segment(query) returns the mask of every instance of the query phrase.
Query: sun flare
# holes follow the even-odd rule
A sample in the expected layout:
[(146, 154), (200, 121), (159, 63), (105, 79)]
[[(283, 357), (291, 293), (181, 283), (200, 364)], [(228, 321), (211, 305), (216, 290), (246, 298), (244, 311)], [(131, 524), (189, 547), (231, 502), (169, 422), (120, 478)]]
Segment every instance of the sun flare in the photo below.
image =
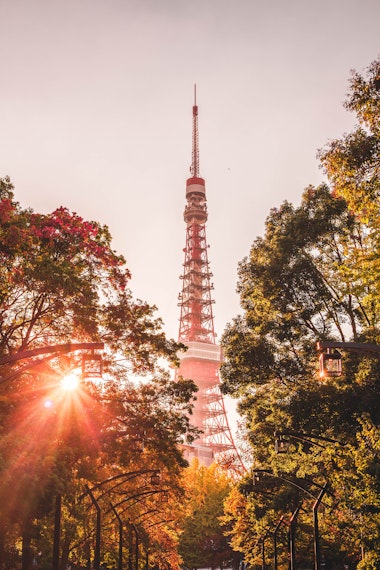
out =
[(64, 376), (61, 381), (61, 385), (64, 390), (69, 391), (73, 391), (77, 389), (79, 385), (80, 380), (78, 375), (74, 373), (71, 373), (71, 374)]

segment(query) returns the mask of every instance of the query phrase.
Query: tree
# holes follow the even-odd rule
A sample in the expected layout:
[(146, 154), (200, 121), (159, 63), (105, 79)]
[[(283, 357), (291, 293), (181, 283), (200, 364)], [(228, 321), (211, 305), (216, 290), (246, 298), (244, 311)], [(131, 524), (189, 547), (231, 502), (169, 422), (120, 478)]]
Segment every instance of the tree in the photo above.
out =
[(231, 482), (226, 474), (215, 463), (209, 467), (199, 465), (198, 461), (194, 460), (184, 474), (185, 499), (182, 525), (182, 533), (180, 537), (179, 552), (183, 559), (183, 563), (186, 568), (222, 568), (234, 566), (235, 558), (225, 535), (225, 528), (219, 519), (223, 514), (223, 503), (231, 487)]
[[(175, 365), (180, 345), (165, 337), (160, 319), (155, 317), (155, 307), (134, 298), (128, 286), (130, 275), (123, 258), (113, 250), (108, 227), (88, 221), (62, 207), (45, 216), (23, 208), (14, 200), (13, 187), (8, 177), (0, 180), (0, 358), (43, 346), (67, 343), (105, 341), (104, 376), (103, 382), (83, 381), (77, 392), (69, 394), (63, 390), (60, 381), (67, 372), (80, 366), (80, 355), (70, 354), (28, 359), (27, 366), (22, 360), (2, 366), (0, 386), (0, 471), (2, 479), (0, 517), (4, 532), (13, 529), (24, 537), (24, 570), (31, 563), (30, 546), (38, 543), (44, 525), (51, 525), (55, 496), (62, 493), (66, 501), (64, 513), (69, 513), (65, 524), (78, 519), (75, 514), (78, 485), (93, 484), (121, 472), (154, 466), (161, 471), (169, 488), (178, 489), (181, 469), (186, 465), (179, 448), (179, 443), (195, 435), (188, 418), (196, 385), (190, 381), (171, 381), (168, 373), (162, 367), (162, 360)], [(145, 437), (145, 451), (139, 455), (134, 452), (134, 438), (139, 435)], [(146, 375), (144, 382), (136, 385), (135, 374)]]
[(0, 286), (0, 355), (24, 350), (30, 346), (77, 340), (106, 340), (109, 348), (122, 355), (139, 370), (149, 370), (161, 355), (175, 360), (178, 347), (173, 341), (167, 341), (161, 327), (161, 321), (153, 316), (155, 308), (132, 298), (132, 294), (127, 285), (130, 275), (123, 258), (111, 249), (111, 236), (107, 227), (94, 222), (87, 222), (78, 215), (62, 207), (47, 215), (37, 214), (29, 210), (23, 210), (13, 199), (13, 188), (9, 178), (0, 181), (0, 255), (1, 263)]
[(359, 290), (363, 298), (363, 308), (368, 314), (369, 326), (374, 315), (379, 315), (380, 265), (380, 180), (379, 176), (380, 158), (380, 57), (369, 65), (364, 76), (352, 70), (350, 85), (350, 91), (345, 104), (346, 109), (355, 113), (358, 123), (354, 131), (338, 139), (332, 141), (319, 153), (320, 159), (335, 195), (343, 197), (347, 202), (349, 209), (364, 223), (366, 231), (362, 238), (361, 247), (352, 253), (349, 265), (350, 277), (354, 287)]
[[(244, 517), (237, 512), (238, 501), (231, 500), (229, 516), (236, 521), (231, 534), (233, 544), (243, 550), (249, 563), (259, 563), (260, 538), (274, 528), (281, 514), (288, 518), (300, 500), (308, 513), (299, 512), (299, 556), (306, 556), (310, 546), (306, 538), (311, 534), (311, 498), (301, 489), (293, 488), (281, 478), (284, 473), (303, 482), (310, 479), (320, 486), (329, 481), (331, 493), (323, 500), (335, 510), (325, 512), (322, 523), (325, 554), (331, 567), (359, 562), (362, 544), (360, 523), (367, 515), (360, 506), (367, 502), (372, 515), (365, 546), (367, 563), (361, 562), (362, 567), (375, 568), (378, 555), (376, 541), (379, 532), (378, 509), (378, 490), (369, 472), (376, 473), (379, 466), (378, 454), (373, 452), (371, 467), (360, 462), (364, 439), (369, 439), (368, 422), (373, 426), (372, 443), (379, 423), (380, 363), (359, 355), (345, 354), (343, 376), (322, 383), (317, 375), (316, 342), (322, 339), (380, 343), (379, 188), (379, 146), (380, 64), (378, 60), (369, 67), (367, 81), (354, 72), (346, 108), (356, 111), (361, 125), (351, 134), (331, 143), (319, 155), (333, 189), (326, 185), (306, 188), (298, 208), (286, 202), (269, 213), (264, 237), (256, 239), (247, 258), (240, 263), (238, 285), (243, 313), (227, 326), (222, 341), (226, 361), (222, 366), (222, 390), (240, 399), (239, 409), (246, 420), (254, 461), (253, 469), (267, 469), (275, 475), (261, 480), (260, 488), (252, 486), (252, 476), (245, 478), (240, 494), (247, 494)], [(291, 456), (279, 456), (274, 453), (274, 430), (319, 435), (347, 444), (345, 448), (327, 441), (323, 447), (310, 443), (293, 442)], [(315, 497), (318, 488), (312, 486)]]
[[(357, 238), (362, 231), (362, 224), (351, 215), (344, 200), (333, 197), (326, 186), (306, 189), (298, 209), (286, 203), (278, 210), (273, 210), (267, 220), (265, 237), (257, 239), (252, 247), (249, 259), (244, 259), (239, 268), (239, 289), (244, 316), (239, 316), (227, 327), (222, 340), (226, 359), (221, 369), (223, 380), (222, 390), (241, 397), (241, 408), (243, 412), (260, 414), (253, 421), (253, 429), (260, 425), (260, 415), (271, 419), (269, 428), (272, 434), (278, 420), (282, 424), (281, 410), (288, 410), (299, 402), (300, 391), (313, 393), (312, 400), (316, 395), (316, 359), (315, 346), (317, 341), (336, 337), (341, 340), (362, 339), (366, 329), (367, 319), (362, 307), (362, 297), (352, 289), (350, 279), (345, 277), (345, 252), (357, 247)], [(331, 424), (330, 411), (325, 416), (326, 426)], [(372, 320), (371, 332), (377, 323), (378, 315)], [(352, 360), (353, 366), (358, 366), (358, 358)], [(318, 422), (323, 418), (319, 409)], [(258, 407), (253, 407), (253, 402), (258, 402)], [(265, 407), (267, 402), (272, 414)]]

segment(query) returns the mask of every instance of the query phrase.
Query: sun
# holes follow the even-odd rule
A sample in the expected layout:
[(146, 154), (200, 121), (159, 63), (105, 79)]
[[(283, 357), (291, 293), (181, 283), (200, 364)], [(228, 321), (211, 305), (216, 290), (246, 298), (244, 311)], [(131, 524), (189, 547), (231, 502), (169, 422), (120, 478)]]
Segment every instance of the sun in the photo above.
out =
[(79, 376), (75, 373), (71, 373), (71, 374), (66, 375), (62, 378), (61, 382), (61, 386), (64, 390), (69, 391), (73, 391), (77, 389), (79, 385), (80, 380)]

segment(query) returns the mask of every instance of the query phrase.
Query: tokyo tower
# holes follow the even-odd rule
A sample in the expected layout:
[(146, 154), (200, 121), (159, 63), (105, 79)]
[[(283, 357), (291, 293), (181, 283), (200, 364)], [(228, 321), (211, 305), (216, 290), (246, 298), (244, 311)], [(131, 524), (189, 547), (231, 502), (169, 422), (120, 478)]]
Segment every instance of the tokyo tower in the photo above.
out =
[(194, 103), (192, 111), (192, 160), (190, 170), (191, 176), (186, 182), (186, 204), (184, 212), (184, 220), (186, 224), (186, 245), (184, 249), (185, 257), (183, 265), (182, 284), (182, 291), (179, 295), (180, 318), (179, 333), (179, 341), (188, 347), (187, 351), (180, 355), (180, 366), (177, 374), (193, 380), (198, 386), (197, 398), (190, 422), (202, 431), (201, 436), (190, 446), (185, 447), (184, 454), (189, 461), (196, 456), (202, 464), (209, 465), (214, 461), (241, 473), (244, 467), (235, 446), (227, 418), (223, 396), (220, 390), (219, 368), (222, 360), (221, 347), (216, 344), (214, 326), (211, 274), (208, 258), (208, 246), (206, 238), (206, 222), (208, 218), (206, 199), (205, 180), (200, 176), (199, 165), (198, 109), (196, 102), (196, 86), (194, 92)]

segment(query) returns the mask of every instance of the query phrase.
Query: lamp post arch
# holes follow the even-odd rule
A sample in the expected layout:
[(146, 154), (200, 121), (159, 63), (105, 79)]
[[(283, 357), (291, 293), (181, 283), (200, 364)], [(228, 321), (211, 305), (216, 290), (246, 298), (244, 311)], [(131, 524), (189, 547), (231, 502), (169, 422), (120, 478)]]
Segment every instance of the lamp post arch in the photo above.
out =
[[(101, 530), (101, 526), (102, 514), (99, 502), (106, 496), (112, 495), (113, 491), (118, 490), (121, 485), (141, 475), (151, 474), (151, 484), (156, 486), (159, 482), (159, 477), (160, 471), (157, 467), (152, 469), (144, 469), (118, 474), (108, 478), (101, 482), (90, 487), (86, 484), (84, 493), (78, 498), (78, 502), (82, 501), (87, 494), (96, 510), (96, 525), (95, 536), (94, 559), (94, 569), (99, 570), (100, 566)], [(119, 526), (118, 553), (118, 570), (122, 570), (123, 529), (123, 524), (121, 518), (125, 511), (138, 501), (122, 509), (116, 510), (122, 505), (132, 500), (142, 497), (162, 493), (167, 493), (167, 489), (154, 489), (144, 486), (139, 490), (125, 497), (117, 503), (110, 502), (108, 510), (104, 512), (105, 516), (111, 512), (115, 515)], [(130, 546), (131, 544), (131, 528), (135, 530), (136, 536), (135, 554), (138, 565), (138, 535), (137, 528), (133, 528), (133, 523), (128, 522), (130, 533)], [(131, 545), (129, 551), (129, 567), (131, 570)], [(95, 497), (94, 492), (100, 490), (101, 494)], [(109, 489), (106, 485), (117, 482)], [(54, 567), (53, 570), (58, 570)]]
[(275, 452), (279, 454), (283, 453), (287, 453), (289, 448), (290, 439), (294, 439), (298, 441), (326, 449), (325, 444), (333, 443), (343, 447), (346, 443), (328, 437), (317, 434), (290, 431), (286, 430), (284, 431), (280, 431), (276, 430), (274, 433), (275, 441)]
[[(314, 559), (314, 566), (315, 570), (321, 570), (320, 544), (319, 531), (318, 508), (325, 494), (329, 493), (327, 482), (322, 485), (306, 478), (301, 480), (315, 486), (320, 490), (317, 496), (309, 490), (286, 476), (273, 473), (270, 469), (260, 469), (254, 471), (253, 478), (254, 484), (258, 482), (260, 473), (266, 474), (272, 477), (283, 481), (305, 493), (314, 500), (312, 509), (313, 519), (313, 537)], [(295, 526), (299, 510), (299, 508), (294, 516), (292, 516), (290, 524), (290, 561), (291, 570), (295, 570), (296, 566), (295, 555)]]

